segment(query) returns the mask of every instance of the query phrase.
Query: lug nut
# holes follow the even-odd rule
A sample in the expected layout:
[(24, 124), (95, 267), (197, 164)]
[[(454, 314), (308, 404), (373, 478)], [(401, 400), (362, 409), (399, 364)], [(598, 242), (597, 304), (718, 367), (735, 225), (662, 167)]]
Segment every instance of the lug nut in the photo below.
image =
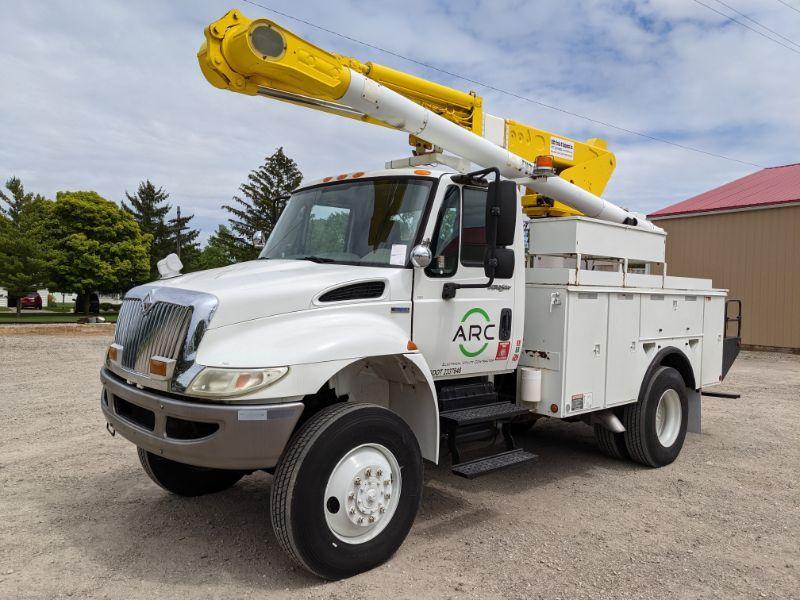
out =
[(361, 484), (361, 479), (358, 477), (356, 477), (354, 481), (354, 483), (357, 487), (358, 486)]
[(388, 493), (387, 492), (384, 496), (384, 497), (386, 500), (390, 499), (390, 494)]
[(369, 523), (373, 523), (375, 521), (375, 517), (370, 515), (368, 519)]
[(363, 524), (364, 519), (362, 518), (364, 517), (359, 517), (358, 520), (358, 524)]
[(352, 490), (350, 493), (349, 491), (348, 497), (349, 499), (353, 499), (355, 496), (355, 494)]
[(367, 468), (365, 471), (365, 475), (366, 477), (370, 477), (371, 475), (371, 469)]
[(382, 471), (381, 469), (377, 469), (376, 474), (377, 477), (381, 477), (382, 475)]
[(391, 484), (391, 480), (387, 479), (385, 480), (383, 481), (385, 482), (383, 482), (385, 486), (387, 486)]
[(355, 509), (356, 508), (352, 507), (349, 509), (349, 513), (352, 515), (356, 514), (355, 513)]
[(384, 512), (385, 514), (385, 510), (386, 510), (384, 506), (380, 506), (379, 511), (379, 512), (383, 514)]

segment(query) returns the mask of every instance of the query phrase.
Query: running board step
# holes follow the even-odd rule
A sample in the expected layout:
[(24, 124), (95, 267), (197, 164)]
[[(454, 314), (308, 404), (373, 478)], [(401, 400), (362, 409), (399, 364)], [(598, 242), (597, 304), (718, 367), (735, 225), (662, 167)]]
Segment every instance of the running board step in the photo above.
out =
[(458, 476), (470, 479), (501, 469), (530, 461), (538, 456), (522, 449), (514, 449), (497, 454), (457, 464), (452, 467), (452, 473)]
[(442, 425), (453, 427), (511, 419), (518, 416), (526, 415), (530, 412), (528, 408), (521, 407), (509, 402), (500, 402), (467, 408), (441, 412), (440, 419)]

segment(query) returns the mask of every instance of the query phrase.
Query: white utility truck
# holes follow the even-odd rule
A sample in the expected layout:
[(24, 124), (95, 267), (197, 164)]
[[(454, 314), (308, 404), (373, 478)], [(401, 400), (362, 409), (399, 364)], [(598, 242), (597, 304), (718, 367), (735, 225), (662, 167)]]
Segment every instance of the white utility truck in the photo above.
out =
[[(675, 461), (688, 431), (700, 430), (700, 388), (719, 383), (737, 354), (738, 337), (725, 338), (726, 293), (705, 280), (667, 276), (664, 231), (599, 197), (616, 161), (602, 140), (577, 141), (484, 113), (480, 98), (377, 65), (325, 52), (266, 19), (250, 20), (235, 10), (209, 26), (199, 56), (204, 75), (217, 87), (264, 96), (408, 132), (416, 155), (388, 163), (384, 169), (349, 172), (311, 182), (294, 191), (257, 260), (183, 276), (174, 256), (161, 262), (162, 279), (127, 292), (102, 374), (102, 409), (109, 429), (136, 444), (143, 468), (160, 487), (191, 497), (225, 489), (253, 470), (272, 472), (271, 518), (279, 543), (298, 564), (324, 578), (343, 578), (385, 562), (405, 539), (421, 503), (424, 459), (437, 464), (447, 445), (454, 474), (470, 478), (535, 458), (515, 444), (513, 434), (543, 417), (582, 420), (593, 427), (602, 452), (655, 468)], [(501, 447), (486, 451), (491, 439)]]

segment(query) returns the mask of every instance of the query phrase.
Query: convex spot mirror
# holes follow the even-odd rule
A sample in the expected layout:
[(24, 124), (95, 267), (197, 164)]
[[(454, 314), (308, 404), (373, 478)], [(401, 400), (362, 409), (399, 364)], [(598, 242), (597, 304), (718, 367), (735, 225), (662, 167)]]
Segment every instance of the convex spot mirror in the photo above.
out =
[(413, 247), (410, 254), (410, 259), (413, 266), (420, 268), (425, 268), (429, 266), (432, 261), (432, 253), (428, 245), (424, 244), (420, 244)]
[(484, 272), (486, 277), (498, 279), (509, 279), (513, 277), (515, 264), (514, 250), (507, 248), (496, 248), (494, 251), (494, 261), (488, 249), (484, 261)]
[(264, 248), (266, 241), (266, 237), (262, 231), (256, 231), (253, 235), (252, 240), (252, 244), (255, 248), (260, 249)]

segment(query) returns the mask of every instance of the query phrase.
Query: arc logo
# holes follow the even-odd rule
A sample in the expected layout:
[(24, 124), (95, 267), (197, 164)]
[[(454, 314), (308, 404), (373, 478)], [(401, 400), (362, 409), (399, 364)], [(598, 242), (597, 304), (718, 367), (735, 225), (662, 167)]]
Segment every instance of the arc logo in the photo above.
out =
[(496, 325), (492, 323), (490, 317), (484, 309), (477, 307), (473, 307), (468, 310), (461, 319), (459, 326), (453, 338), (453, 342), (459, 342), (459, 349), (462, 354), (469, 358), (477, 357), (487, 349), (489, 342), (495, 340), (495, 335)]

